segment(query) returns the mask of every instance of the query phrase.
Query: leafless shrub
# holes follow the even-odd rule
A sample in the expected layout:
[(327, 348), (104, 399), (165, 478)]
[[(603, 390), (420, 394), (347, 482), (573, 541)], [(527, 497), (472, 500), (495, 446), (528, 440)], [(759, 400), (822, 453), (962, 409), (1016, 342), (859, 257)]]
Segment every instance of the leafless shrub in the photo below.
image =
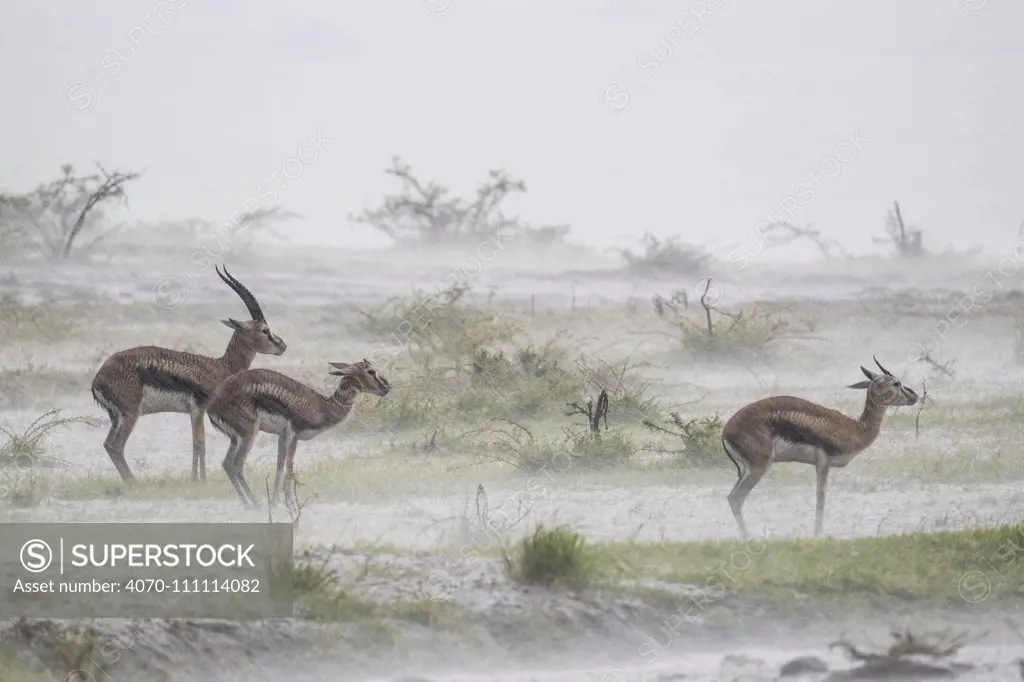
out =
[(916, 258), (928, 255), (922, 244), (922, 231), (905, 223), (898, 202), (894, 202), (893, 208), (888, 211), (886, 221), (886, 238), (874, 238), (876, 243), (888, 243), (895, 249), (896, 255), (901, 257)]
[(608, 393), (603, 388), (598, 396), (596, 407), (592, 399), (588, 399), (585, 409), (578, 401), (574, 401), (567, 403), (568, 410), (567, 416), (579, 415), (586, 416), (590, 434), (596, 438), (600, 438), (600, 426), (603, 420), (606, 431), (608, 428), (607, 418), (609, 407)]
[(451, 196), (449, 189), (433, 181), (424, 183), (414, 175), (410, 165), (403, 163), (397, 155), (385, 172), (401, 181), (401, 190), (396, 194), (387, 195), (380, 206), (349, 217), (355, 222), (369, 225), (382, 232), (398, 244), (436, 246), (492, 238), (499, 234), (502, 239), (525, 237), (534, 243), (548, 244), (564, 240), (571, 229), (564, 225), (536, 228), (527, 226), (517, 217), (508, 217), (500, 208), (512, 193), (526, 193), (525, 183), (512, 177), (503, 169), (489, 169), (486, 179), (477, 187), (475, 198), (469, 199)]
[(680, 313), (679, 306), (681, 305), (684, 311), (689, 308), (689, 298), (687, 292), (683, 291), (675, 291), (668, 299), (656, 293), (652, 299), (654, 309), (657, 316), (664, 318), (670, 312), (676, 316)]
[(720, 444), (724, 423), (718, 414), (693, 418), (685, 418), (675, 411), (668, 413), (668, 425), (660, 425), (649, 419), (643, 419), (642, 424), (651, 431), (668, 435), (680, 439), (684, 448), (680, 450), (666, 450), (649, 446), (644, 449), (676, 455), (679, 465), (712, 465), (722, 463)]
[(810, 225), (799, 227), (785, 221), (780, 221), (767, 225), (762, 231), (762, 235), (771, 246), (781, 246), (801, 240), (806, 240), (815, 244), (826, 257), (843, 257), (847, 255), (844, 249), (836, 240), (828, 238), (821, 234), (820, 230), (814, 229)]
[(0, 194), (0, 255), (19, 252), (33, 244), (49, 260), (60, 261), (69, 258), (80, 237), (91, 232), (96, 234), (83, 248), (89, 249), (116, 231), (113, 227), (100, 232), (104, 216), (102, 208), (114, 200), (126, 205), (128, 199), (123, 185), (142, 176), (141, 172), (108, 171), (97, 162), (99, 172), (89, 175), (76, 175), (72, 165), (63, 165), (61, 177), (22, 195)]
[(673, 275), (691, 275), (702, 270), (710, 258), (709, 254), (701, 247), (683, 243), (676, 238), (660, 239), (646, 232), (642, 240), (643, 251), (635, 253), (630, 249), (620, 249), (620, 253), (625, 260), (627, 269), (632, 273), (646, 275), (668, 274)]
[(951, 677), (959, 672), (972, 666), (956, 663), (939, 666), (938, 662), (954, 655), (964, 646), (972, 641), (966, 633), (952, 634), (948, 631), (929, 633), (917, 636), (908, 631), (891, 633), (892, 644), (883, 652), (879, 653), (861, 650), (846, 640), (835, 641), (831, 647), (842, 649), (852, 660), (860, 662), (861, 666), (838, 676), (834, 675), (829, 679), (865, 679), (870, 678), (889, 679), (904, 676), (908, 679), (928, 677)]

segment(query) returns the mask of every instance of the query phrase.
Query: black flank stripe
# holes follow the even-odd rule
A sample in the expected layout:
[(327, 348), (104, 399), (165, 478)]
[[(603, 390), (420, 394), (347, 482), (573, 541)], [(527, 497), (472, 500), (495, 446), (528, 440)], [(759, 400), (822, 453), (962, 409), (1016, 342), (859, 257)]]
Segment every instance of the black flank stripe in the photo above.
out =
[(138, 372), (139, 378), (143, 385), (159, 390), (192, 395), (198, 402), (205, 402), (209, 397), (207, 391), (200, 385), (187, 379), (173, 375), (157, 368), (140, 368)]
[(827, 455), (832, 456), (840, 454), (840, 449), (837, 444), (829, 439), (811, 431), (802, 426), (791, 421), (780, 417), (774, 417), (768, 420), (768, 425), (773, 436), (790, 442), (813, 446), (822, 449)]
[(291, 423), (296, 431), (303, 431), (315, 428), (315, 425), (294, 414), (282, 403), (273, 396), (265, 395), (260, 395), (253, 398), (253, 403), (256, 409), (269, 413), (279, 415), (288, 419)]

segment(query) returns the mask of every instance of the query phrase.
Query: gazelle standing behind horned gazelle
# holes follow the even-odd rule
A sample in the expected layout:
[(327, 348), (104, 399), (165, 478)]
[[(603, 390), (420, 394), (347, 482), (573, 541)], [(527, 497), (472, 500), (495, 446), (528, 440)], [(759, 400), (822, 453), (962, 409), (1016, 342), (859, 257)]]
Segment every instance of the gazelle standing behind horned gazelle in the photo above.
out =
[(247, 322), (230, 319), (220, 321), (234, 330), (223, 356), (216, 358), (154, 346), (137, 347), (117, 352), (108, 358), (98, 371), (92, 382), (92, 396), (108, 413), (112, 425), (103, 446), (124, 481), (129, 484), (135, 480), (125, 460), (124, 448), (139, 417), (149, 414), (171, 412), (189, 414), (191, 418), (193, 451), (192, 480), (206, 479), (204, 411), (206, 403), (219, 383), (230, 375), (249, 368), (257, 353), (279, 355), (286, 351), (286, 343), (271, 332), (259, 303), (250, 291), (224, 269), (223, 274), (218, 267), (217, 274), (242, 300), (253, 319)]
[(888, 406), (913, 406), (918, 400), (917, 394), (905, 386), (875, 359), (876, 364), (883, 373), (879, 375), (860, 367), (867, 379), (847, 388), (867, 390), (864, 409), (858, 419), (800, 398), (789, 396), (770, 397), (747, 405), (733, 415), (723, 429), (722, 440), (725, 452), (737, 468), (738, 480), (727, 497), (742, 538), (746, 539), (748, 534), (742, 515), (743, 502), (772, 464), (778, 462), (794, 462), (814, 465), (817, 473), (817, 497), (814, 535), (820, 536), (822, 531), (827, 481), (829, 469), (843, 467), (875, 441)]
[(329, 374), (342, 377), (333, 395), (327, 396), (283, 374), (265, 369), (252, 369), (232, 376), (219, 386), (209, 403), (207, 412), (213, 426), (231, 440), (223, 467), (237, 494), (248, 509), (260, 506), (244, 478), (245, 461), (259, 431), (278, 435), (278, 454), (272, 504), (278, 500), (284, 469), (290, 479), (293, 474), (293, 464), (298, 441), (310, 440), (344, 421), (350, 414), (358, 395), (363, 392), (382, 397), (387, 396), (391, 389), (389, 382), (366, 359), (356, 363), (327, 363), (334, 368)]

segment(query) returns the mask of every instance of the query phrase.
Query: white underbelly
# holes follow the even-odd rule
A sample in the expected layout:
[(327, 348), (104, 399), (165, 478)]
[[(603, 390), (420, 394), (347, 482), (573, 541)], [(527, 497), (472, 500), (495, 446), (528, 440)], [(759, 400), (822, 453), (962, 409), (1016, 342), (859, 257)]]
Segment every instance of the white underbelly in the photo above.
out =
[(157, 389), (149, 386), (143, 386), (140, 414), (168, 413), (190, 413), (194, 406), (194, 398), (191, 394), (181, 393)]
[(291, 422), (279, 414), (268, 412), (261, 410), (257, 410), (258, 426), (259, 431), (281, 436), (291, 433), (292, 427)]
[(837, 468), (845, 467), (858, 453), (836, 455), (829, 457), (830, 466)]
[(321, 428), (317, 429), (309, 429), (297, 432), (296, 435), (297, 439), (301, 441), (305, 441), (310, 440), (318, 436), (322, 433), (328, 429), (325, 428)]
[(808, 464), (814, 464), (823, 453), (819, 448), (807, 444), (795, 443), (782, 439), (776, 439), (773, 443), (773, 448), (774, 460), (777, 462), (794, 462)]
[(776, 439), (773, 444), (774, 462), (791, 462), (815, 465), (819, 457), (825, 457), (828, 461), (830, 467), (837, 468), (845, 467), (858, 453), (851, 453), (835, 455), (828, 455), (820, 448), (808, 444), (794, 443), (781, 439)]

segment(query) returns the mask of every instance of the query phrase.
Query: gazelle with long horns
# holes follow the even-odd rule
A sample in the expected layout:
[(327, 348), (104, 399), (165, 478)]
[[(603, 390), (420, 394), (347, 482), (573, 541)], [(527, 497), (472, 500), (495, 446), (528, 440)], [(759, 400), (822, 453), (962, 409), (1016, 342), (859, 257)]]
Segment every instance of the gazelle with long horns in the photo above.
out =
[(330, 362), (330, 374), (342, 377), (335, 391), (327, 396), (281, 373), (265, 369), (252, 369), (232, 376), (218, 387), (208, 406), (208, 415), (215, 428), (229, 438), (230, 445), (222, 465), (237, 494), (247, 508), (259, 508), (259, 502), (244, 479), (245, 461), (260, 431), (278, 436), (278, 456), (271, 505), (278, 500), (284, 473), (290, 479), (293, 475), (293, 466), (298, 442), (310, 440), (341, 423), (349, 417), (358, 396), (363, 392), (382, 397), (389, 395), (391, 384), (366, 359), (354, 363)]
[(742, 515), (744, 501), (772, 464), (778, 462), (793, 462), (814, 465), (817, 473), (817, 497), (815, 523), (815, 536), (820, 536), (822, 532), (828, 474), (830, 469), (844, 467), (877, 439), (885, 413), (889, 407), (914, 405), (918, 400), (918, 395), (874, 359), (882, 374), (873, 373), (862, 366), (861, 370), (867, 379), (847, 387), (867, 391), (864, 408), (859, 418), (855, 419), (837, 411), (797, 397), (777, 396), (766, 398), (744, 406), (731, 417), (723, 429), (722, 440), (725, 452), (737, 469), (738, 479), (727, 498), (738, 525), (741, 537), (747, 539), (748, 533)]
[(258, 353), (279, 356), (287, 350), (285, 342), (271, 332), (261, 307), (254, 295), (225, 269), (221, 272), (218, 266), (217, 274), (242, 300), (251, 316), (251, 321), (241, 321), (230, 318), (220, 322), (234, 330), (224, 354), (218, 358), (153, 346), (137, 347), (120, 351), (109, 357), (99, 369), (92, 383), (92, 396), (107, 411), (111, 424), (104, 446), (118, 472), (127, 484), (135, 480), (125, 460), (124, 448), (140, 416), (157, 413), (188, 413), (191, 419), (193, 452), (191, 480), (205, 479), (205, 406), (218, 384), (233, 374), (248, 369)]

